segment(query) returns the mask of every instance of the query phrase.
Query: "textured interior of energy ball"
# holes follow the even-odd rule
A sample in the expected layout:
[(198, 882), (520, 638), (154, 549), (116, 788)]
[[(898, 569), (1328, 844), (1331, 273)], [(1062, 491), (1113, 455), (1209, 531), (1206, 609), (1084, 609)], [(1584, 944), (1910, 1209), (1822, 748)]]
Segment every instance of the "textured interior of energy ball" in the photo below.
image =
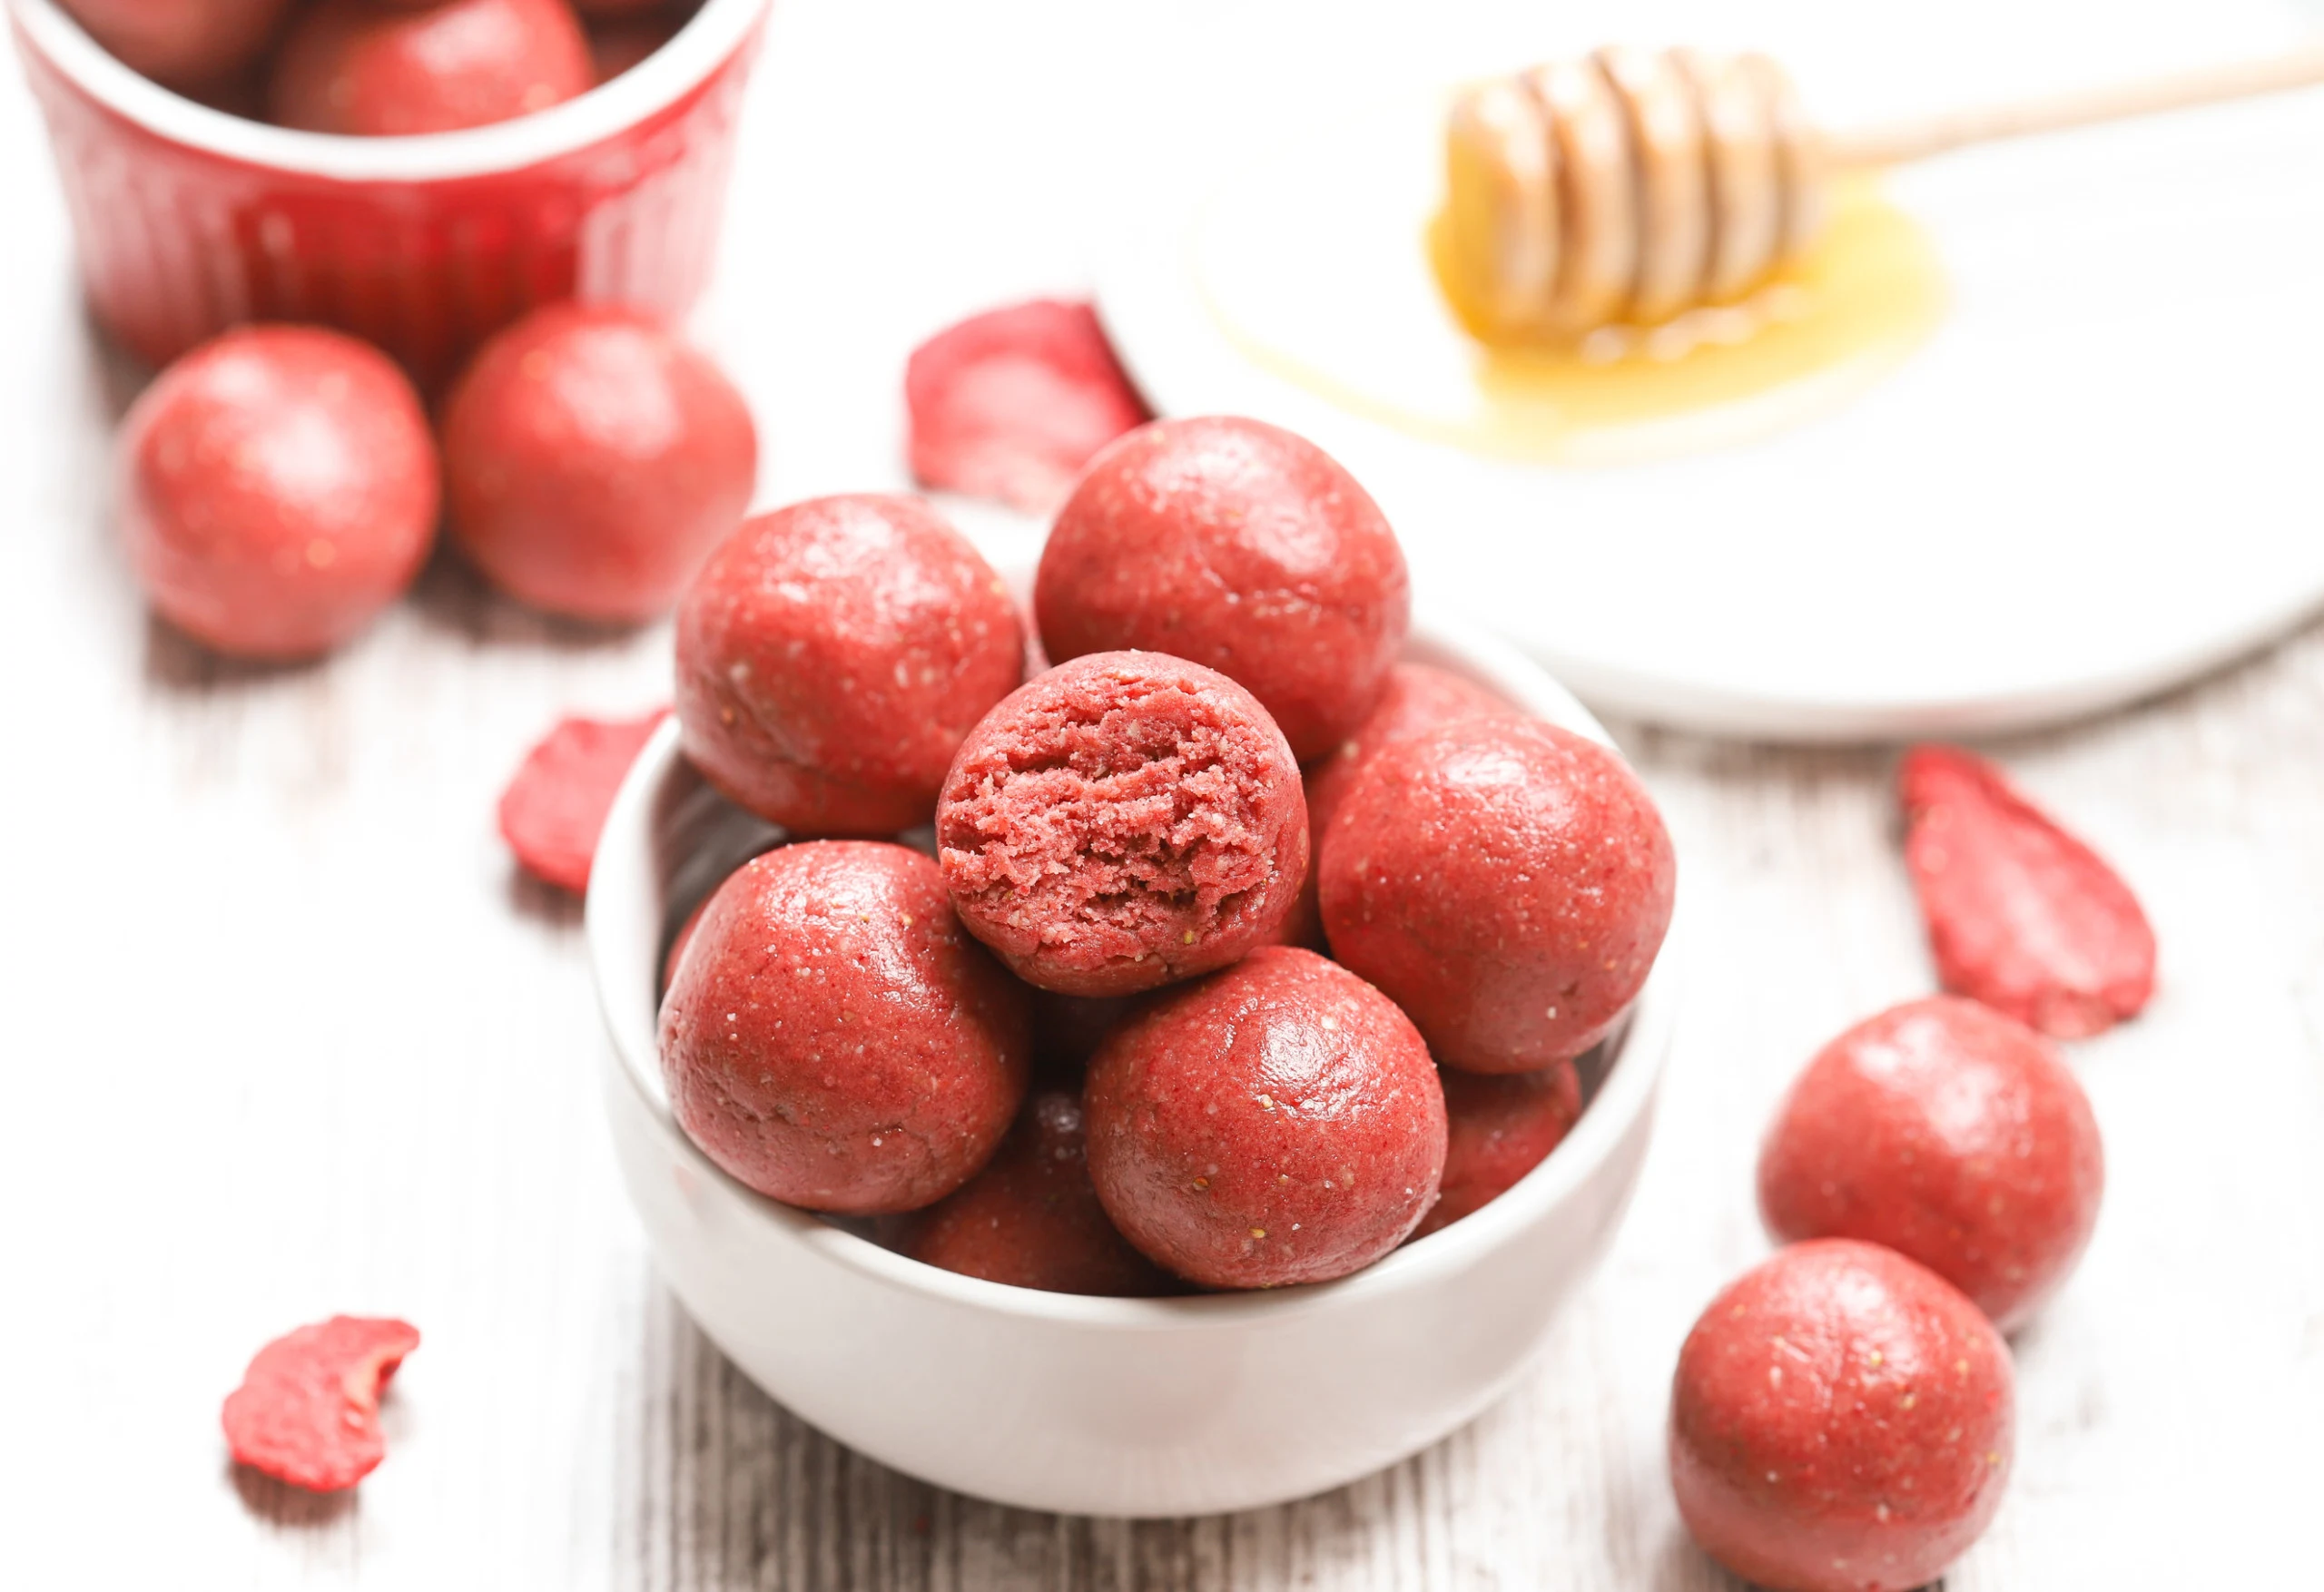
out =
[(970, 750), (951, 778), (939, 833), (956, 903), (976, 912), (980, 930), (1019, 957), (1062, 950), (1075, 965), (1157, 955), (1168, 965), (1289, 893), (1272, 889), (1284, 829), (1285, 781), (1262, 724), (1235, 719), (1206, 696), (1166, 680), (1119, 685), (1103, 707), (1069, 698), (1048, 702)]

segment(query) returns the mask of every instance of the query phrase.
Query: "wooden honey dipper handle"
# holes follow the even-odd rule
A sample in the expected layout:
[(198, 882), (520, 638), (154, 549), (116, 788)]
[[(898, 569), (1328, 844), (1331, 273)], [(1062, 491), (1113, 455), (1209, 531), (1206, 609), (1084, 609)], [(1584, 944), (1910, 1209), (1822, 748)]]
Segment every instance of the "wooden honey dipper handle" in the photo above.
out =
[(2127, 84), (2003, 103), (1885, 125), (1825, 134), (1824, 153), (1832, 168), (1872, 168), (1897, 164), (1987, 142), (2097, 124), (2158, 113), (2268, 94), (2324, 83), (2324, 44), (2316, 42), (2269, 57), (2201, 68)]

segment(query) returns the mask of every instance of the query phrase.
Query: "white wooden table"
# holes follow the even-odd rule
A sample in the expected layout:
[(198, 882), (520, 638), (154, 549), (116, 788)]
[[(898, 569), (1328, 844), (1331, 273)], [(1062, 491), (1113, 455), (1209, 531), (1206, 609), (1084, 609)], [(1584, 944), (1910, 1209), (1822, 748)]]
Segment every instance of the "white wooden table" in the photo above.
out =
[[(573, 904), (516, 877), (490, 830), (491, 801), (525, 745), (560, 710), (634, 710), (665, 694), (667, 631), (607, 637), (542, 622), (492, 598), (448, 560), (359, 647), (317, 668), (259, 671), (213, 661), (143, 616), (108, 523), (107, 429), (138, 381), (84, 328), (35, 121), (12, 71), (0, 89), (0, 663), (8, 755), (0, 776), (0, 982), (9, 1016), (0, 1121), (0, 1584), (32, 1587), (1022, 1588), (1709, 1588), (1728, 1584), (1684, 1539), (1664, 1484), (1659, 1430), (1677, 1341), (1715, 1287), (1764, 1251), (1748, 1198), (1757, 1135), (1787, 1078), (1830, 1032), (1929, 983), (1880, 752), (1787, 753), (1624, 729), (1679, 837), (1697, 956), (1654, 1153), (1616, 1251), (1516, 1395), (1435, 1450), (1337, 1495), (1246, 1517), (1137, 1526), (1029, 1516), (935, 1492), (852, 1456), (776, 1409), (703, 1341), (652, 1274), (597, 1121), (595, 1019)], [(2149, 903), (2164, 948), (2162, 994), (2138, 1023), (2073, 1052), (2107, 1135), (2111, 1189), (2096, 1241), (2070, 1290), (2018, 1341), (2022, 1433), (2011, 1500), (1955, 1589), (2293, 1585), (2315, 1562), (2304, 1523), (2324, 1489), (2324, 629), (2135, 712), (1992, 748), (2122, 866)], [(899, 372), (915, 338), (968, 308), (1082, 280), (1107, 173), (1153, 134), (1169, 96), (1261, 110), (1276, 74), (1376, 86), (1393, 67), (1449, 72), (1507, 58), (1512, 23), (1497, 7), (1354, 9), (1210, 0), (1120, 15), (1081, 0), (975, 7), (778, 0), (720, 285), (698, 327), (749, 388), (771, 447), (763, 498), (901, 483)], [(353, 1499), (318, 1500), (234, 1477), (214, 1413), (254, 1346), (290, 1325), (339, 1310), (405, 1313), (427, 1334), (389, 1400), (390, 1458)], [(983, 513), (970, 520), (1001, 556), (1029, 550), (1031, 527)], [(862, 143), (831, 119), (850, 100), (906, 133)], [(1870, 11), (1835, 48), (1886, 36)], [(1632, 35), (1677, 32), (1633, 7)]]

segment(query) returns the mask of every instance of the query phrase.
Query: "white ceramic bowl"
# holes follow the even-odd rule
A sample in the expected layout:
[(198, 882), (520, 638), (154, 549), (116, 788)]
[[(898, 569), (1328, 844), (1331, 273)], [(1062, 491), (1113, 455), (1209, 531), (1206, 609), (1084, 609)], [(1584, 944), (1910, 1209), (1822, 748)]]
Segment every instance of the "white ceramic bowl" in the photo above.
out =
[[(1675, 931), (1622, 1027), (1582, 1065), (1589, 1106), (1567, 1142), (1517, 1186), (1482, 1210), (1341, 1282), (1269, 1292), (1137, 1301), (1049, 1294), (964, 1277), (907, 1260), (821, 1218), (756, 1195), (712, 1165), (673, 1123), (655, 1053), (658, 967), (672, 931), (694, 901), (774, 835), (713, 794), (678, 754), (675, 722), (664, 724), (629, 774), (599, 842), (587, 905), (589, 948), (611, 1042), (606, 1102), (620, 1166), (663, 1273), (705, 1333), (768, 1393), (822, 1430), (889, 1466), (947, 1488), (1027, 1508), (1115, 1516), (1176, 1516), (1252, 1508), (1324, 1490), (1403, 1459), (1472, 1419), (1509, 1386), (1610, 1239), (1639, 1174), (1673, 1020), (1678, 940)], [(1604, 741), (1603, 729), (1537, 664), (1478, 632), (1423, 620), (1407, 655), (1472, 677), (1533, 714)]]

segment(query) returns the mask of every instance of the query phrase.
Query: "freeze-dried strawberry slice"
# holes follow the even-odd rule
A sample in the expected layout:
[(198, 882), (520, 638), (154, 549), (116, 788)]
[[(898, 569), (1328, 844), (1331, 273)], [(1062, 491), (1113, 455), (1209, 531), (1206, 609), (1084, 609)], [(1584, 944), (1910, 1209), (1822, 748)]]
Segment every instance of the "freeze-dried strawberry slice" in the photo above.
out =
[(500, 798), (497, 811), (499, 831), (523, 867), (545, 881), (577, 893), (586, 889), (596, 842), (621, 782), (644, 745), (669, 710), (665, 708), (638, 719), (618, 721), (566, 718), (531, 749)]
[(1958, 748), (1925, 744), (1910, 750), (1900, 766), (1897, 784), (1907, 819), (1905, 853), (1942, 985), (2058, 1037), (2092, 1036), (2142, 1009), (2153, 989), (2156, 948), (2152, 929), (2131, 889), (2108, 864), (2018, 793), (1996, 767)]
[(419, 1344), (419, 1331), (399, 1320), (339, 1316), (302, 1327), (265, 1345), (251, 1362), (241, 1384), (224, 1402), (221, 1419), (234, 1460), (298, 1487), (320, 1492), (351, 1488), (380, 1462), (386, 1448), (377, 1418), (380, 1391), (401, 1361)]
[(1089, 459), (1108, 443), (1151, 417), (1129, 383), (1088, 302), (1039, 300), (972, 316), (930, 339), (912, 353), (906, 372), (911, 468), (922, 486), (999, 499), (1029, 511), (1046, 511), (1059, 504)]

